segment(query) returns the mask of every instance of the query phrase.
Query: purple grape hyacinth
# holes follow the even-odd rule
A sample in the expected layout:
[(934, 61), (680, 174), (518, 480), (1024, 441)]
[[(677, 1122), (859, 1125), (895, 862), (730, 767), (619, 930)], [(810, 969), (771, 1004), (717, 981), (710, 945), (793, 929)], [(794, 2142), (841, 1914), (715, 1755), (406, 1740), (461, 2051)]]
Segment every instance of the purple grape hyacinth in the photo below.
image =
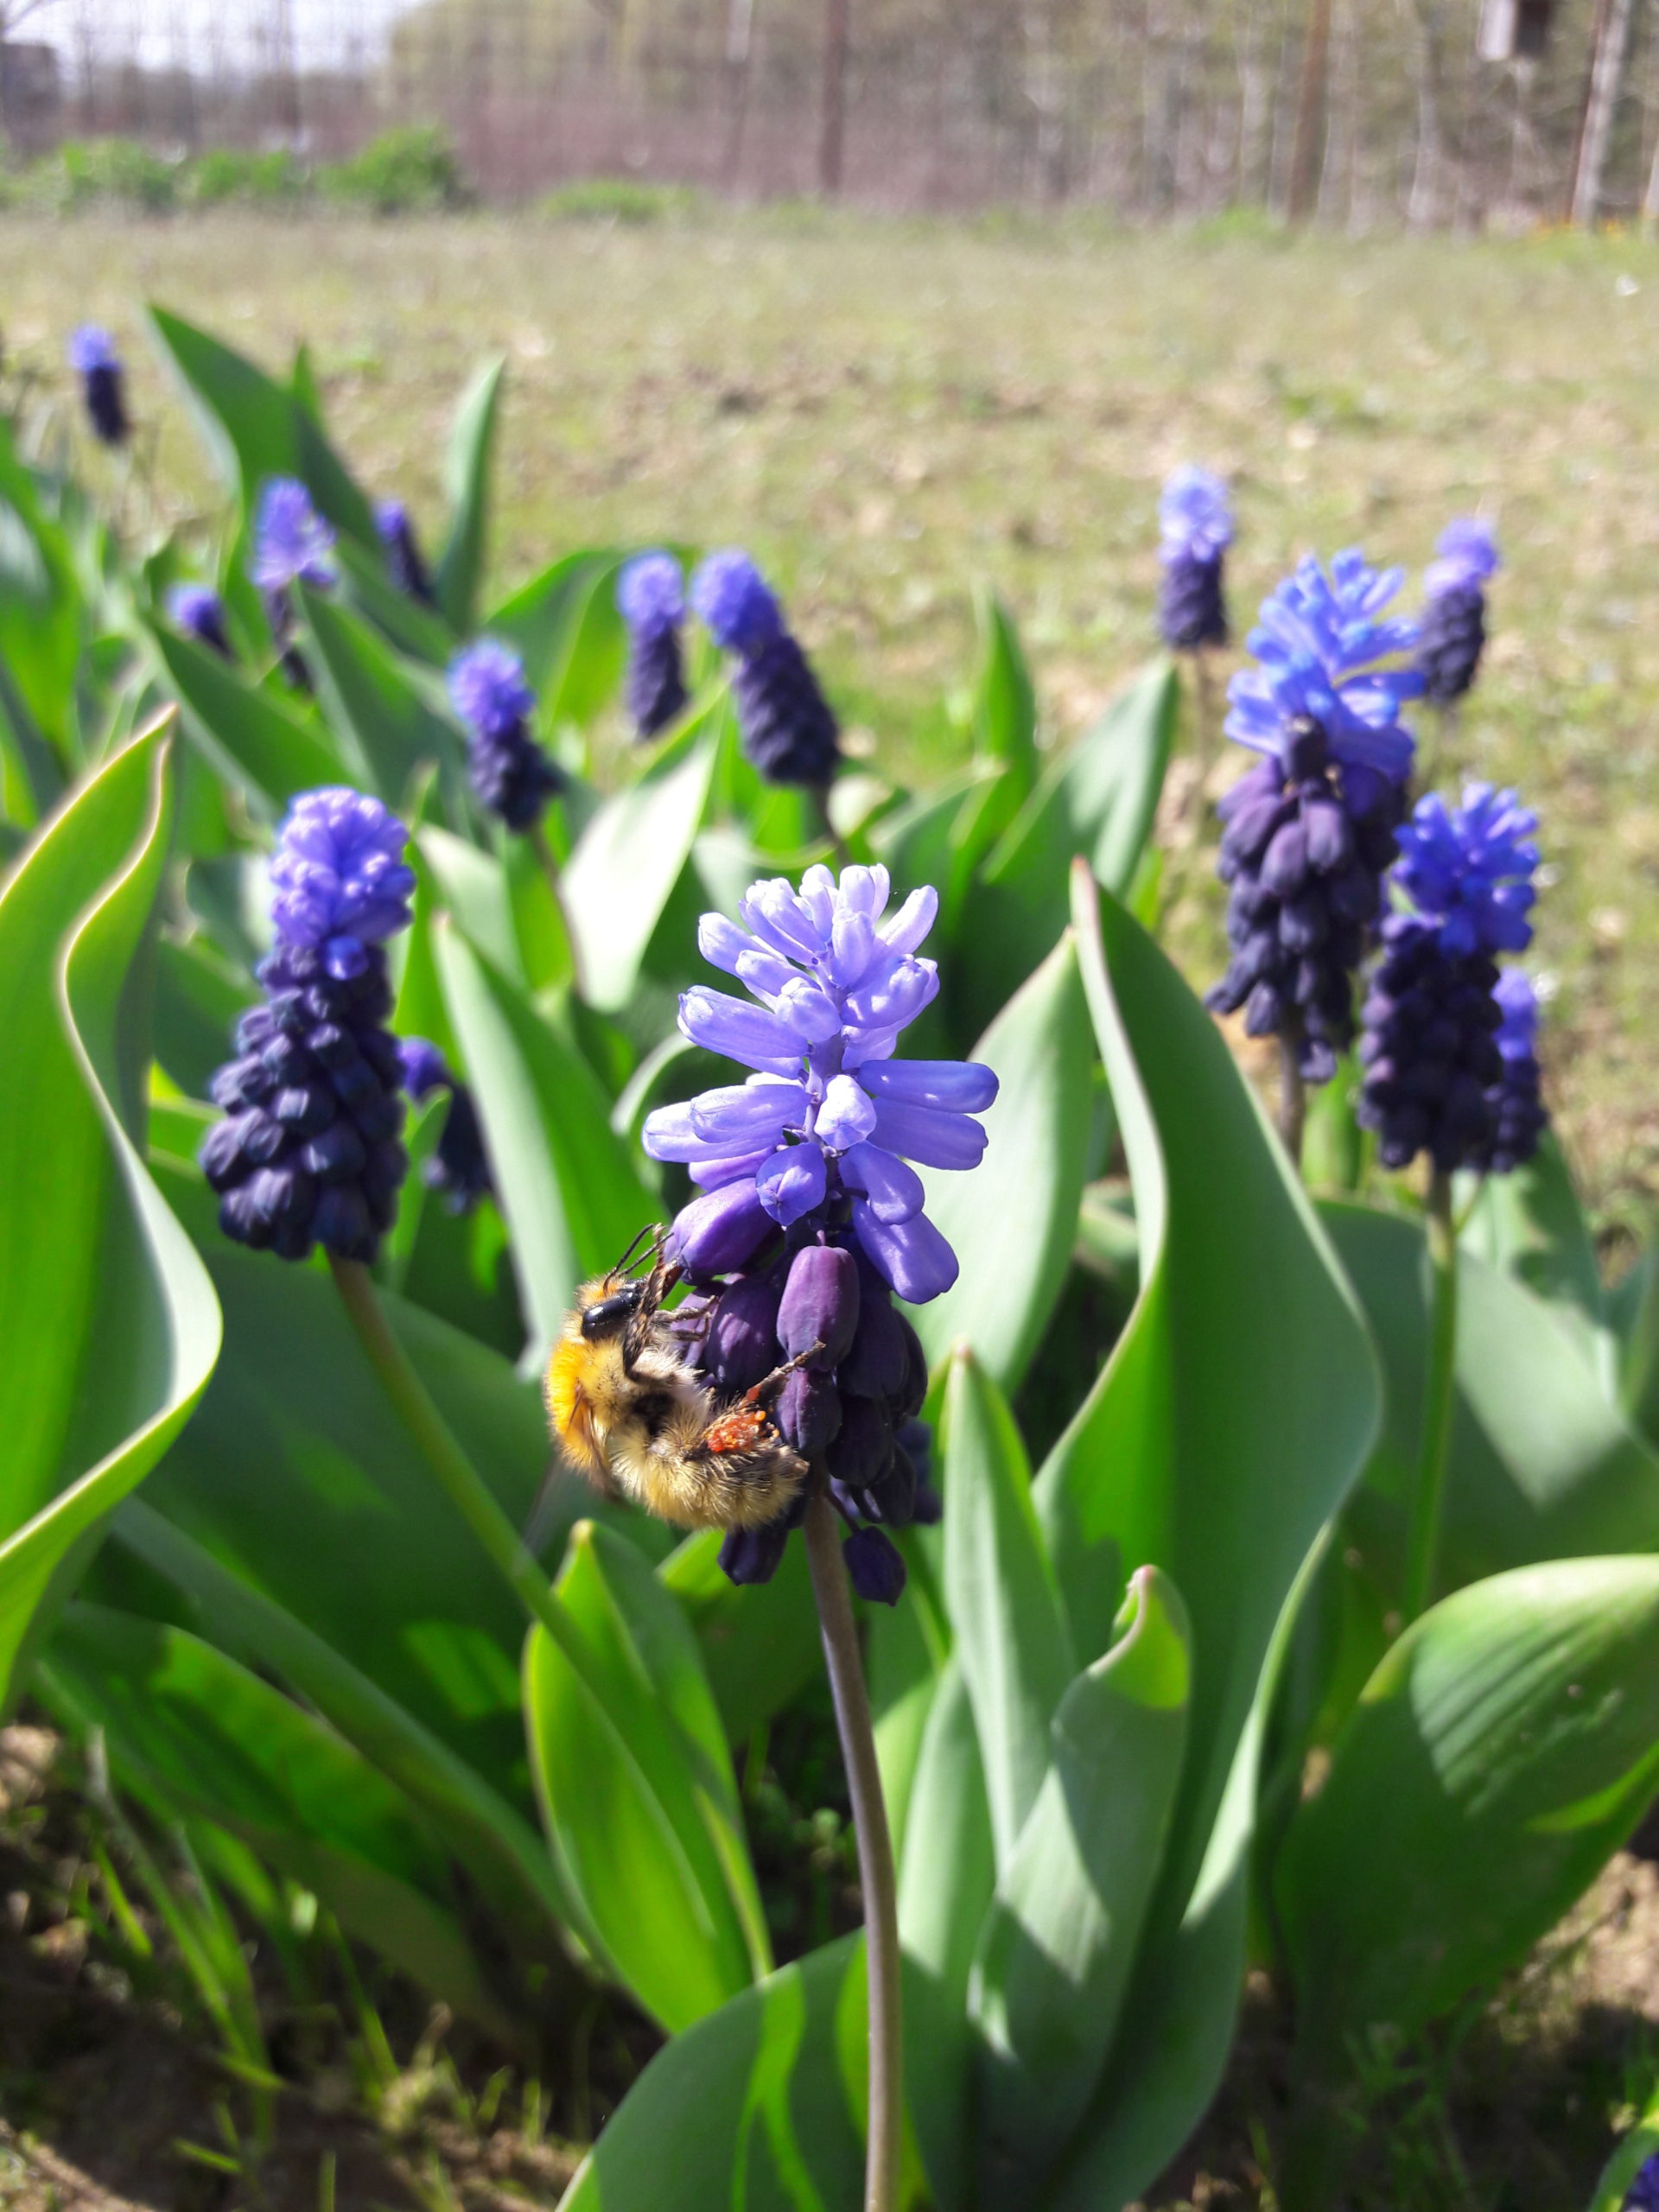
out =
[(684, 582), (680, 563), (666, 551), (652, 550), (633, 557), (619, 572), (615, 601), (628, 631), (628, 654), (625, 678), (625, 697), (639, 741), (654, 738), (677, 718), (688, 702), (680, 634), (686, 611)]
[(257, 971), (266, 1000), (241, 1015), (236, 1034), (237, 1057), (215, 1075), (211, 1094), (227, 1116), (206, 1138), (200, 1157), (209, 1184), (219, 1195), (220, 1227), (234, 1241), (300, 1261), (318, 1243), (340, 1257), (369, 1262), (392, 1220), (407, 1160), (401, 1141), (403, 1064), (386, 1023), (391, 1001), (384, 941), (408, 924), (415, 877), (402, 858), (407, 832), (379, 801), (341, 786), (301, 793), (283, 821), (269, 872), (276, 944)]
[[(958, 1273), (955, 1254), (923, 1211), (924, 1186), (912, 1163), (964, 1171), (978, 1163), (987, 1138), (975, 1116), (995, 1101), (997, 1077), (980, 1064), (894, 1059), (897, 1037), (938, 993), (936, 964), (916, 955), (937, 914), (937, 894), (918, 889), (889, 918), (886, 869), (813, 867), (796, 890), (783, 878), (754, 884), (739, 908), (742, 925), (709, 914), (699, 932), (704, 957), (745, 984), (751, 1001), (698, 987), (683, 995), (679, 1026), (689, 1039), (754, 1071), (747, 1081), (651, 1114), (643, 1141), (652, 1158), (683, 1163), (703, 1192), (673, 1223), (667, 1250), (706, 1296), (685, 1309), (689, 1342), (721, 1391), (747, 1389), (786, 1359), (823, 1347), (785, 1386), (775, 1415), (785, 1440), (823, 1466), (831, 1497), (853, 1527), (847, 1564), (863, 1595), (892, 1603), (902, 1584), (902, 1563), (880, 1531), (931, 1513), (911, 1431), (926, 1390), (926, 1360), (891, 1296), (923, 1303), (948, 1289)], [(791, 1521), (728, 1539), (721, 1560), (735, 1580), (763, 1580), (776, 1568)]]
[(493, 1188), (475, 1104), (469, 1089), (454, 1076), (436, 1045), (421, 1037), (398, 1039), (404, 1090), (411, 1099), (419, 1103), (440, 1089), (449, 1092), (449, 1105), (436, 1147), (423, 1166), (423, 1178), (428, 1188), (442, 1197), (449, 1212), (461, 1214), (471, 1211)]
[(385, 553), (388, 573), (396, 588), (421, 605), (435, 608), (437, 602), (431, 576), (405, 503), (394, 497), (378, 501), (374, 514), (376, 531)]
[(293, 477), (272, 477), (263, 482), (254, 509), (248, 575), (259, 592), (284, 674), (296, 689), (309, 691), (310, 676), (294, 641), (293, 586), (302, 582), (320, 590), (331, 587), (337, 579), (334, 530), (316, 510), (306, 485)]
[(1160, 504), (1160, 556), (1162, 570), (1159, 623), (1164, 641), (1173, 651), (1192, 651), (1206, 645), (1225, 645), (1229, 634), (1223, 579), (1224, 555), (1233, 537), (1233, 521), (1226, 486), (1220, 478), (1196, 465), (1176, 469), (1165, 484)]
[(1227, 928), (1233, 950), (1227, 974), (1205, 999), (1217, 1013), (1244, 1012), (1247, 1033), (1282, 1039), (1306, 1083), (1328, 1082), (1353, 1036), (1353, 979), (1382, 904), (1382, 878), (1394, 860), (1414, 743), (1399, 719), (1402, 704), (1421, 688), (1420, 678), (1397, 661), (1415, 639), (1411, 624), (1382, 615), (1402, 581), (1399, 571), (1376, 573), (1354, 551), (1337, 555), (1329, 573), (1309, 559), (1262, 604), (1261, 625), (1247, 641), (1257, 664), (1233, 677), (1227, 734), (1263, 757), (1224, 796), (1218, 874), (1230, 887)]
[[(1421, 799), (1400, 839), (1402, 855), (1392, 880), (1406, 905), (1389, 916), (1382, 927), (1384, 948), (1364, 1009), (1359, 1118), (1379, 1135), (1379, 1158), (1390, 1168), (1404, 1167), (1421, 1150), (1441, 1174), (1467, 1165), (1500, 1166), (1500, 1152), (1514, 1165), (1525, 1154), (1527, 1111), (1519, 1104), (1500, 1133), (1507, 1071), (1499, 1034), (1507, 1013), (1518, 1013), (1506, 1007), (1495, 954), (1522, 950), (1530, 940), (1536, 816), (1517, 805), (1515, 794), (1471, 785), (1459, 808), (1449, 808), (1437, 794)], [(1517, 1086), (1526, 1088), (1527, 1069), (1516, 1065)], [(1530, 1057), (1532, 1033), (1528, 1027), (1523, 1052)], [(1530, 1133), (1534, 1150), (1541, 1122)]]
[(124, 367), (110, 332), (99, 326), (86, 323), (73, 332), (67, 352), (72, 369), (79, 377), (88, 419), (95, 436), (105, 445), (119, 448), (130, 435), (131, 425), (126, 405)]
[(1471, 1151), (1468, 1165), (1483, 1172), (1507, 1173), (1534, 1158), (1550, 1117), (1541, 1098), (1541, 1073), (1535, 1050), (1539, 1009), (1535, 985), (1523, 970), (1512, 967), (1503, 973), (1492, 993), (1501, 1018), (1495, 1035), (1503, 1071), (1486, 1093), (1490, 1122), (1486, 1135)]
[(551, 799), (565, 787), (566, 778), (531, 734), (527, 722), (537, 704), (519, 655), (501, 640), (485, 636), (461, 651), (450, 664), (448, 681), (450, 701), (469, 732), (469, 765), (474, 788), (480, 803), (514, 830), (528, 830), (537, 823)]
[(1502, 564), (1491, 524), (1478, 518), (1454, 518), (1437, 542), (1437, 556), (1425, 572), (1425, 604), (1421, 618), (1417, 665), (1424, 681), (1424, 696), (1436, 706), (1450, 706), (1471, 689), (1485, 642), (1485, 587)]
[(823, 788), (832, 780), (840, 761), (838, 724), (805, 655), (785, 623), (780, 606), (747, 552), (728, 548), (707, 556), (694, 575), (691, 602), (719, 647), (735, 659), (733, 690), (745, 752), (761, 775), (774, 783)]
[(1621, 2212), (1659, 2212), (1659, 2152), (1646, 2159), (1638, 2170), (1621, 2207)]
[(200, 583), (180, 582), (168, 588), (165, 602), (168, 616), (176, 627), (228, 661), (234, 658), (229, 635), (224, 603), (215, 590)]

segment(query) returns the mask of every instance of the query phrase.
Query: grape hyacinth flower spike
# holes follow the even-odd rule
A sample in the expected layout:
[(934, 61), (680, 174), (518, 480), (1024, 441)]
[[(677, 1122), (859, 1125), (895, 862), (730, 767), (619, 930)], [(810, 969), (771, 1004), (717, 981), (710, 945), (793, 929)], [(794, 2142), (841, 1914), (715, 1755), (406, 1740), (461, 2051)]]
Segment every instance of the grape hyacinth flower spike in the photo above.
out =
[(442, 1198), (450, 1213), (469, 1213), (493, 1188), (475, 1103), (468, 1088), (456, 1078), (436, 1046), (426, 1039), (413, 1038), (398, 1040), (404, 1088), (411, 1099), (418, 1103), (441, 1089), (449, 1093), (449, 1104), (435, 1149), (425, 1163), (422, 1176), (428, 1188)]
[(1425, 573), (1425, 605), (1421, 616), (1417, 664), (1423, 679), (1425, 699), (1437, 706), (1449, 709), (1467, 694), (1473, 683), (1485, 642), (1486, 586), (1502, 564), (1491, 524), (1478, 518), (1454, 518), (1437, 542), (1437, 556)]
[(1440, 1177), (1495, 1153), (1496, 1116), (1506, 1071), (1498, 1037), (1505, 1015), (1497, 955), (1523, 950), (1530, 941), (1537, 817), (1519, 805), (1514, 793), (1471, 784), (1456, 809), (1434, 794), (1421, 799), (1401, 836), (1393, 882), (1405, 904), (1382, 924), (1383, 950), (1365, 1004), (1360, 1119), (1377, 1132), (1382, 1163), (1398, 1170), (1425, 1152)]
[(210, 587), (194, 582), (180, 582), (168, 588), (165, 601), (168, 616), (176, 628), (228, 661), (234, 658), (227, 626), (226, 609), (220, 596)]
[(1619, 2212), (1659, 2212), (1659, 2152), (1649, 2156), (1639, 2168), (1622, 2203)]
[(436, 607), (436, 594), (407, 507), (402, 500), (393, 498), (378, 502), (374, 512), (376, 529), (385, 551), (388, 574), (395, 588), (406, 596), (428, 607)]
[(310, 690), (309, 674), (294, 641), (293, 588), (300, 582), (319, 589), (328, 589), (338, 579), (334, 531), (317, 511), (303, 482), (290, 477), (271, 477), (263, 481), (255, 506), (248, 575), (259, 592), (284, 674), (296, 689)]
[(207, 1135), (200, 1157), (209, 1184), (219, 1196), (219, 1225), (232, 1240), (296, 1262), (319, 1244), (339, 1259), (371, 1262), (392, 1221), (407, 1160), (401, 1142), (403, 1066), (396, 1041), (385, 1026), (391, 1001), (384, 942), (408, 924), (415, 877), (402, 858), (407, 832), (378, 800), (340, 786), (300, 794), (282, 823), (270, 869), (276, 944), (257, 970), (265, 1001), (241, 1015), (236, 1033), (237, 1056), (214, 1077), (211, 1095), (226, 1116)]
[(735, 661), (732, 688), (746, 753), (762, 776), (772, 782), (827, 791), (840, 762), (838, 725), (801, 647), (787, 626), (779, 603), (746, 552), (732, 548), (709, 556), (696, 571), (691, 585), (691, 602), (718, 646)]
[(686, 609), (683, 578), (680, 563), (666, 551), (652, 550), (632, 558), (620, 569), (616, 588), (616, 604), (628, 631), (628, 650), (625, 679), (625, 700), (639, 742), (654, 738), (677, 719), (689, 701), (683, 674), (681, 630)]
[(68, 351), (71, 367), (80, 379), (86, 415), (94, 435), (104, 444), (115, 448), (127, 444), (132, 427), (126, 403), (124, 366), (108, 330), (88, 323), (77, 328), (71, 337)]
[(1188, 465), (1175, 471), (1166, 482), (1160, 503), (1160, 559), (1162, 569), (1159, 624), (1164, 642), (1174, 652), (1194, 652), (1205, 647), (1225, 645), (1230, 637), (1224, 590), (1224, 559), (1233, 536), (1233, 523), (1226, 486), (1219, 478), (1201, 467)]
[(1264, 603), (1247, 644), (1255, 663), (1232, 678), (1226, 734), (1261, 757), (1220, 801), (1223, 830), (1217, 872), (1230, 888), (1228, 932), (1233, 952), (1227, 974), (1205, 999), (1217, 1013), (1243, 1012), (1247, 1034), (1279, 1038), (1284, 1080), (1281, 1128), (1293, 1153), (1300, 1149), (1302, 1085), (1328, 1082), (1352, 1039), (1354, 977), (1382, 902), (1382, 878), (1393, 859), (1415, 745), (1400, 715), (1421, 680), (1401, 658), (1416, 642), (1414, 625), (1383, 613), (1403, 582), (1401, 571), (1373, 571), (1357, 551), (1344, 552), (1326, 569), (1310, 557)]
[(537, 704), (519, 655), (502, 641), (485, 636), (461, 651), (450, 663), (448, 681), (450, 701), (468, 731), (471, 780), (480, 804), (513, 830), (533, 830), (552, 798), (565, 787), (566, 778), (531, 734), (527, 722)]
[[(903, 1574), (880, 1529), (906, 1525), (927, 1503), (899, 1431), (918, 1412), (927, 1382), (920, 1344), (892, 1298), (925, 1303), (956, 1281), (956, 1255), (923, 1211), (924, 1185), (912, 1164), (967, 1171), (981, 1160), (986, 1133), (973, 1116), (995, 1100), (998, 1079), (982, 1065), (893, 1058), (898, 1035), (938, 994), (937, 966), (917, 954), (938, 911), (936, 893), (919, 889), (889, 917), (887, 870), (850, 867), (837, 879), (821, 865), (807, 870), (798, 893), (782, 878), (754, 884), (740, 907), (741, 926), (719, 915), (704, 916), (699, 939), (705, 958), (746, 986), (748, 1001), (698, 986), (682, 997), (679, 1027), (690, 1040), (754, 1071), (747, 1081), (652, 1113), (645, 1123), (644, 1147), (653, 1158), (684, 1163), (703, 1193), (677, 1216), (667, 1248), (703, 1294), (688, 1316), (693, 1353), (722, 1392), (744, 1389), (815, 1338), (793, 1318), (798, 1300), (811, 1306), (827, 1343), (846, 1345), (790, 1378), (776, 1412), (784, 1439), (821, 1470), (837, 1511), (860, 1535), (848, 1561), (864, 1594), (890, 1601)], [(736, 1580), (767, 1580), (780, 1559), (789, 1529), (784, 1524), (729, 1538), (721, 1560)]]

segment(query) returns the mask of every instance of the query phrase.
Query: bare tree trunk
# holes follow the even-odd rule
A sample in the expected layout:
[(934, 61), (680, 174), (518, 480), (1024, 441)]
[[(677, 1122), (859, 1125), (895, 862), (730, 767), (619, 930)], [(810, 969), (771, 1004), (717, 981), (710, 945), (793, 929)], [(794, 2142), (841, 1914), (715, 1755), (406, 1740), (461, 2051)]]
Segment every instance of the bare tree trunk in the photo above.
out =
[(1409, 0), (1409, 11), (1414, 31), (1418, 134), (1413, 178), (1408, 206), (1408, 222), (1413, 228), (1430, 228), (1439, 217), (1443, 151), (1440, 8), (1433, 0)]
[(1239, 201), (1266, 200), (1269, 195), (1270, 140), (1272, 75), (1266, 56), (1266, 41), (1258, 0), (1250, 0), (1242, 35), (1235, 33), (1235, 57), (1240, 81), (1240, 107), (1236, 194)]
[(1287, 200), (1287, 214), (1292, 222), (1304, 220), (1312, 209), (1318, 179), (1319, 137), (1324, 113), (1332, 17), (1332, 0), (1313, 0), (1303, 56)]
[(755, 0), (729, 0), (725, 53), (728, 111), (727, 133), (722, 163), (722, 180), (728, 189), (735, 185), (741, 172), (747, 121)]
[(847, 79), (850, 39), (850, 0), (825, 0), (823, 66), (818, 171), (820, 189), (826, 197), (836, 197), (842, 188), (843, 170)]
[(1595, 48), (1571, 210), (1573, 222), (1583, 227), (1592, 226), (1599, 213), (1611, 130), (1624, 70), (1631, 14), (1631, 0), (1610, 0)]

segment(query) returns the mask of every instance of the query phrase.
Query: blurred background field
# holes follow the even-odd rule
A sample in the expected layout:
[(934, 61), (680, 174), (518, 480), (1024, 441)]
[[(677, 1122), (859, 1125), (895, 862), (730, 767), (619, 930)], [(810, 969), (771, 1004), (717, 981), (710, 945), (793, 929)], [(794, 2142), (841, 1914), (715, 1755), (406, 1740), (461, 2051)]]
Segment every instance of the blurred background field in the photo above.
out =
[[(1548, 1065), (1567, 1141), (1590, 1196), (1610, 1219), (1632, 1218), (1659, 1173), (1659, 1120), (1646, 1055), (1659, 1015), (1659, 645), (1651, 591), (1659, 545), (1659, 423), (1653, 407), (1659, 251), (1635, 234), (1551, 232), (1517, 240), (1286, 233), (1249, 212), (1158, 232), (1117, 228), (1097, 213), (944, 220), (792, 206), (735, 212), (680, 194), (588, 188), (543, 215), (469, 214), (395, 223), (219, 214), (160, 223), (106, 216), (0, 219), (0, 296), (9, 367), (69, 389), (61, 349), (79, 319), (108, 321), (134, 364), (134, 404), (159, 433), (157, 480), (174, 514), (210, 497), (193, 429), (141, 335), (139, 302), (160, 299), (276, 367), (307, 342), (337, 435), (372, 486), (435, 519), (444, 423), (472, 364), (492, 349), (509, 357), (493, 581), (506, 585), (577, 543), (742, 542), (774, 573), (858, 744), (902, 775), (932, 773), (967, 746), (960, 714), (973, 653), (972, 586), (994, 585), (1019, 619), (1035, 667), (1047, 742), (1065, 744), (1143, 656), (1153, 637), (1157, 487), (1173, 463), (1197, 458), (1232, 478), (1241, 520), (1230, 585), (1237, 629), (1299, 553), (1360, 543), (1372, 559), (1421, 569), (1448, 516), (1477, 509), (1495, 519), (1508, 563), (1494, 590), (1494, 642), (1444, 768), (1516, 784), (1541, 809), (1549, 866), (1535, 957), (1550, 997)], [(1182, 872), (1170, 935), (1195, 976), (1219, 961), (1219, 893), (1197, 864)]]

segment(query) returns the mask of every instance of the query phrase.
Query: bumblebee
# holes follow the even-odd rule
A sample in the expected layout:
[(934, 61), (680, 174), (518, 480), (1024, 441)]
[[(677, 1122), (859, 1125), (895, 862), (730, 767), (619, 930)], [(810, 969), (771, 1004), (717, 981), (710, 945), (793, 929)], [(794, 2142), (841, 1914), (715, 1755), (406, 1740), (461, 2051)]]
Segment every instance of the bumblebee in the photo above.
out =
[(631, 1280), (626, 1271), (633, 1247), (609, 1274), (582, 1285), (549, 1362), (545, 1393), (550, 1427), (566, 1460), (608, 1495), (620, 1495), (658, 1517), (684, 1529), (755, 1529), (773, 1522), (792, 1504), (807, 1475), (806, 1462), (784, 1442), (767, 1408), (801, 1358), (790, 1361), (737, 1399), (722, 1403), (709, 1383), (690, 1366), (662, 1306), (679, 1279), (679, 1269), (661, 1258), (662, 1231), (652, 1229), (647, 1274)]

